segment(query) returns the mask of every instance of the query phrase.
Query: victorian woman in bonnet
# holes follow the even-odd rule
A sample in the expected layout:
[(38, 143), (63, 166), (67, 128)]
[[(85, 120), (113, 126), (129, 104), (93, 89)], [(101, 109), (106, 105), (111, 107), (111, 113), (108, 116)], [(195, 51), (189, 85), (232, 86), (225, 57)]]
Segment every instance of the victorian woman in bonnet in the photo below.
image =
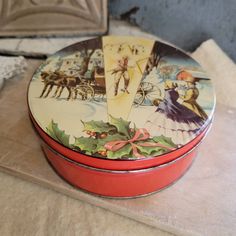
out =
[(207, 119), (207, 115), (197, 102), (197, 99), (199, 95), (199, 92), (196, 86), (196, 83), (197, 79), (192, 76), (193, 75), (188, 72), (183, 70), (184, 71), (180, 71), (177, 75), (177, 80), (185, 81), (187, 86), (184, 94), (182, 95), (180, 95), (180, 97), (183, 101), (182, 105), (186, 106), (187, 108), (191, 110), (195, 113), (200, 117), (204, 119)]
[[(196, 113), (190, 106), (190, 108), (179, 101), (180, 96), (178, 91), (178, 87), (177, 83), (173, 80), (166, 80), (164, 84), (164, 97), (162, 101), (158, 104), (155, 112), (147, 121), (145, 126), (152, 136), (165, 135), (163, 136), (169, 137), (177, 144), (181, 145), (191, 140), (193, 136), (197, 133), (204, 123), (204, 117), (198, 115), (199, 109)], [(193, 99), (193, 104), (197, 103), (194, 98), (196, 98), (197, 92), (195, 91), (191, 91), (192, 97), (189, 96), (186, 101), (182, 97), (183, 103), (188, 102)], [(196, 105), (197, 109), (199, 107)]]

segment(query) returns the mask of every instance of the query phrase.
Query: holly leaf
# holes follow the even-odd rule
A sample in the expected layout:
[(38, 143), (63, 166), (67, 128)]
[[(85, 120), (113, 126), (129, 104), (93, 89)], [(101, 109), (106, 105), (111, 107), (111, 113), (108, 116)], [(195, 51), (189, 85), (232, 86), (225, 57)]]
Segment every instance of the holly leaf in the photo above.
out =
[(61, 143), (66, 146), (69, 147), (70, 147), (69, 140), (70, 136), (66, 134), (64, 130), (60, 130), (57, 123), (55, 123), (52, 119), (51, 122), (49, 124), (46, 128), (47, 133), (54, 139), (60, 143)]
[(160, 149), (159, 151), (155, 151), (151, 153), (152, 158), (153, 157), (161, 155), (165, 153), (166, 153), (168, 152), (164, 149)]
[(177, 146), (171, 139), (171, 138), (166, 137), (163, 135), (159, 136), (157, 136), (152, 138), (153, 141), (159, 143), (160, 143), (169, 147), (177, 147)]
[(162, 154), (168, 151), (166, 150), (168, 149), (166, 149), (162, 147), (152, 147), (142, 146), (138, 144), (137, 145), (137, 149), (139, 150), (140, 154), (142, 154), (144, 156), (153, 156)]
[(106, 151), (105, 144), (109, 143), (107, 142), (116, 141), (122, 141), (127, 140), (127, 137), (121, 134), (117, 133), (116, 134), (110, 135), (109, 134), (106, 138), (100, 139), (98, 139), (97, 147), (96, 150), (97, 152), (102, 151)]
[(107, 158), (112, 159), (121, 159), (123, 157), (132, 157), (131, 154), (132, 148), (130, 144), (128, 144), (126, 145), (120, 149), (114, 152), (112, 151), (107, 151)]
[(131, 138), (130, 135), (129, 131), (130, 127), (129, 127), (131, 122), (125, 121), (124, 119), (120, 118), (116, 118), (110, 115), (110, 123), (116, 127), (118, 132), (123, 134), (127, 136), (129, 138)]
[(78, 149), (85, 152), (85, 154), (91, 155), (96, 152), (96, 151), (98, 140), (91, 137), (78, 137), (80, 138), (75, 138), (75, 143), (73, 145), (75, 149)]
[(97, 121), (91, 120), (93, 121), (86, 122), (80, 121), (82, 122), (84, 126), (84, 130), (89, 131), (100, 133), (105, 132), (109, 133), (107, 132), (114, 131), (116, 128), (112, 125), (110, 125), (110, 124), (103, 121)]

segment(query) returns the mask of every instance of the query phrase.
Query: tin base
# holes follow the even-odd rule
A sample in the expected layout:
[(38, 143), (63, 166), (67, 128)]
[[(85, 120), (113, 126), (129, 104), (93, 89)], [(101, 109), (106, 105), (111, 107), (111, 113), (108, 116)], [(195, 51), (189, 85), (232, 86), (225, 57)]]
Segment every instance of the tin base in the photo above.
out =
[(177, 181), (190, 167), (196, 155), (196, 149), (195, 149), (173, 161), (165, 164), (146, 169), (127, 171), (117, 171), (101, 169), (96, 168), (84, 165), (67, 158), (56, 152), (46, 145), (43, 145), (44, 152), (48, 160), (59, 175), (68, 182), (74, 186), (87, 192), (100, 196), (115, 198), (129, 198), (145, 196), (159, 191), (167, 187)]
[(196, 138), (186, 145), (172, 152), (155, 157), (136, 160), (120, 160), (122, 159), (114, 160), (97, 158), (79, 153), (67, 148), (60, 144), (55, 141), (46, 134), (37, 124), (30, 113), (29, 113), (34, 128), (36, 132), (39, 136), (45, 145), (49, 147), (54, 151), (71, 160), (71, 162), (80, 163), (86, 166), (90, 166), (95, 168), (102, 169), (118, 171), (144, 169), (165, 164), (173, 161), (186, 153), (191, 152), (195, 147), (199, 145), (206, 136), (210, 129), (212, 123), (209, 124), (202, 133), (197, 136)]

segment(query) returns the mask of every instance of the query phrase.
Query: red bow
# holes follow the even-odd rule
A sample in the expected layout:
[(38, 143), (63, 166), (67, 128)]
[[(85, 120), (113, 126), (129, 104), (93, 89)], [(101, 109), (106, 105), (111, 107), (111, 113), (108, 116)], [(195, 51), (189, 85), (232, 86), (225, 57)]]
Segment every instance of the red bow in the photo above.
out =
[(151, 147), (162, 147), (169, 150), (174, 150), (174, 148), (171, 148), (159, 143), (151, 143), (151, 142), (135, 144), (134, 142), (138, 141), (142, 141), (147, 139), (151, 136), (150, 135), (146, 129), (142, 128), (139, 128), (135, 133), (135, 134), (132, 139), (127, 140), (111, 141), (105, 144), (105, 146), (104, 146), (107, 150), (115, 152), (123, 147), (128, 144), (131, 144), (133, 153), (135, 157), (139, 158), (143, 158), (146, 156), (141, 155), (138, 151), (138, 146)]

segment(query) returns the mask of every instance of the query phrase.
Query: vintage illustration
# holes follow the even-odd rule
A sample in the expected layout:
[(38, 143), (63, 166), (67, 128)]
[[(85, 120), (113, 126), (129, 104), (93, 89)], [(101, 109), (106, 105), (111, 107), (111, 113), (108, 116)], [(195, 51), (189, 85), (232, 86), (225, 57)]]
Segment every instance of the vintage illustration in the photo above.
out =
[[(120, 37), (110, 36), (108, 37), (103, 37), (103, 44), (104, 58), (106, 86), (107, 101), (108, 109), (108, 114), (117, 117), (122, 117), (123, 119), (127, 119), (135, 96), (148, 60), (150, 54), (153, 46), (154, 42), (153, 40), (143, 39), (137, 38), (134, 42), (133, 37)], [(122, 110), (116, 108), (118, 107), (122, 107)]]
[(207, 125), (212, 116), (215, 103), (214, 93), (210, 80), (199, 64), (180, 50), (162, 43), (138, 38), (107, 36), (81, 42), (65, 48), (46, 60), (35, 73), (30, 84), (28, 96), (30, 109), (36, 122), (55, 140), (65, 146), (82, 153), (100, 158), (117, 159), (135, 159), (156, 156), (172, 151), (186, 144), (196, 137)]
[[(214, 95), (210, 80), (199, 64), (184, 53), (174, 48), (156, 41), (141, 82), (136, 98), (136, 104), (139, 104), (138, 110), (134, 105), (131, 111), (132, 120), (136, 121), (138, 116), (137, 114), (142, 110), (145, 115), (145, 124), (142, 124), (150, 133), (152, 135), (164, 135), (170, 138), (179, 146), (183, 145), (192, 140), (203, 128), (214, 107)], [(141, 126), (141, 120), (138, 124)]]
[(92, 99), (96, 95), (105, 94), (105, 80), (104, 76), (103, 55), (101, 47), (101, 40), (91, 40), (86, 42), (88, 43), (83, 48), (79, 49), (73, 53), (68, 53), (72, 50), (73, 52), (73, 47), (66, 50), (68, 52), (60, 52), (54, 56), (49, 58), (40, 68), (36, 73), (35, 77), (40, 76), (44, 84), (44, 87), (40, 96), (41, 97), (47, 98), (51, 92), (54, 87), (57, 87), (52, 97), (56, 98), (60, 98), (65, 87), (68, 91), (67, 100), (77, 99), (77, 96), (80, 95), (80, 99), (85, 100)]
[(70, 142), (73, 142), (75, 136), (83, 135), (83, 125), (79, 120), (87, 121), (93, 119), (104, 120), (105, 122), (108, 118), (107, 113), (107, 108), (105, 98), (106, 92), (104, 70), (104, 64), (101, 38), (97, 38), (78, 43), (63, 49), (47, 59), (38, 69), (35, 73), (30, 84), (29, 91), (29, 104), (36, 120), (43, 128), (46, 132), (46, 128), (51, 121), (54, 120), (58, 122), (65, 132), (71, 134)]

